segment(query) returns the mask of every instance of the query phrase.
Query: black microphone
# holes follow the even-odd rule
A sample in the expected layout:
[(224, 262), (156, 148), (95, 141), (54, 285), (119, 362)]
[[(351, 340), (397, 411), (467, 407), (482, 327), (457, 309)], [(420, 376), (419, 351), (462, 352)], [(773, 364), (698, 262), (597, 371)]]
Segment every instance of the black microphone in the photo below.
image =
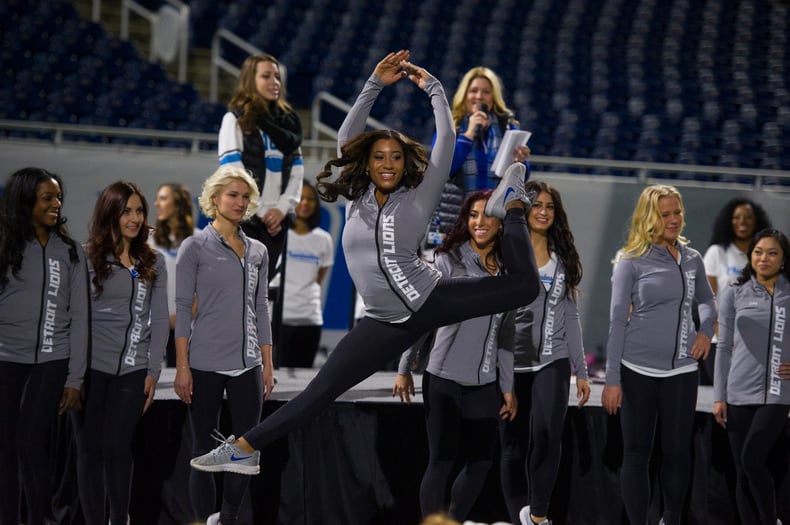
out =
[[(482, 141), (482, 134), (481, 134), (483, 127), (481, 124), (477, 124), (474, 130), (475, 134), (475, 138), (480, 138)], [(482, 103), (480, 104), (479, 105), (478, 110), (487, 113), (488, 111), (486, 104)]]

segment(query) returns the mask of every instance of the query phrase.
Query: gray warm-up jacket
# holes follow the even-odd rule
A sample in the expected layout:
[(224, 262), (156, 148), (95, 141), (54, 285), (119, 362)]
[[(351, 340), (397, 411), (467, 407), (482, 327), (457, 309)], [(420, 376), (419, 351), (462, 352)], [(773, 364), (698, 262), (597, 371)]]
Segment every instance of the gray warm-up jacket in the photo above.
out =
[[(418, 256), (420, 243), (426, 232), (427, 226), (440, 199), (452, 159), (455, 136), (450, 110), (443, 87), (437, 79), (431, 78), (426, 82), (425, 91), (429, 94), (437, 129), (437, 137), (421, 184), (415, 188), (401, 187), (388, 195), (386, 203), (380, 208), (375, 197), (375, 185), (371, 182), (366, 192), (347, 206), (342, 243), (349, 272), (356, 288), (363, 299), (368, 317), (391, 323), (404, 321), (420, 308), (439, 280), (441, 274)], [(373, 74), (368, 80), (338, 132), (338, 156), (342, 145), (364, 131), (367, 117), (382, 87), (381, 81)]]
[(91, 288), (91, 369), (114, 375), (123, 375), (140, 370), (147, 370), (147, 374), (158, 379), (160, 374), (169, 332), (169, 315), (167, 303), (167, 273), (164, 257), (159, 251), (155, 251), (156, 258), (154, 266), (156, 277), (152, 283), (145, 282), (115, 260), (107, 258), (112, 271), (104, 282), (102, 292), (97, 295), (93, 284), (94, 270), (89, 262), (89, 272)]
[(719, 300), (719, 326), (714, 385), (714, 401), (723, 401), (736, 405), (790, 404), (790, 381), (781, 379), (776, 370), (780, 363), (790, 361), (790, 333), (786, 332), (787, 315), (790, 308), (790, 282), (781, 274), (774, 286), (773, 296), (753, 277), (742, 284), (727, 287)]
[(514, 351), (516, 372), (532, 370), (557, 360), (568, 358), (575, 367), (577, 378), (587, 380), (588, 376), (584, 353), (579, 312), (576, 302), (568, 292), (565, 280), (565, 268), (558, 257), (552, 287), (547, 291), (541, 284), (539, 294), (533, 302), (516, 310), (516, 335)]
[(607, 344), (606, 385), (620, 386), (620, 362), (655, 370), (666, 371), (697, 364), (689, 352), (697, 334), (692, 316), (692, 305), (695, 299), (698, 303), (700, 323), (699, 332), (712, 337), (716, 313), (714, 295), (707, 280), (702, 258), (698, 251), (681, 244), (676, 245), (680, 255), (680, 264), (666, 248), (653, 244), (646, 254), (633, 259), (621, 254), (614, 266), (612, 278), (612, 293), (610, 309), (610, 325)]
[[(505, 393), (512, 392), (513, 384), (514, 311), (473, 318), (456, 324), (440, 327), (436, 331), (426, 370), (436, 376), (453, 381), (462, 385), (483, 385), (495, 382), (498, 377), (500, 390)], [(460, 278), (469, 277), (485, 277), (490, 275), (485, 269), (477, 253), (472, 250), (468, 243), (464, 243), (456, 252), (438, 254), (434, 264), (444, 277)], [(399, 365), (399, 374), (410, 374), (410, 367), (420, 345), (416, 345), (403, 353)]]
[(25, 246), (21, 268), (17, 278), (9, 271), (9, 282), (0, 294), (0, 361), (24, 364), (33, 364), (68, 359), (68, 371), (65, 386), (79, 389), (84, 379), (87, 357), (88, 317), (89, 307), (86, 260), (82, 247), (75, 243), (78, 261), (72, 262), (69, 255), (69, 246), (57, 234), (51, 234), (46, 246), (42, 246), (37, 239), (30, 240)]
[[(272, 343), (267, 294), (268, 253), (263, 243), (245, 236), (241, 228), (238, 233), (245, 246), (243, 262), (211, 224), (185, 240), (178, 251), (176, 281), (176, 314), (175, 337), (189, 337), (189, 363), (192, 368), (204, 371), (230, 371), (250, 368), (262, 364), (260, 346)], [(196, 316), (192, 321), (192, 306), (196, 297), (198, 308)]]

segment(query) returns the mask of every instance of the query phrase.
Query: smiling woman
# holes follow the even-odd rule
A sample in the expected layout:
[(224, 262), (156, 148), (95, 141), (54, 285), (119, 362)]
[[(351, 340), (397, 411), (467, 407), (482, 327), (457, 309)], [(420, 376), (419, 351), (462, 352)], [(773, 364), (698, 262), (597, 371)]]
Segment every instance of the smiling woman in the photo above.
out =
[[(327, 163), (317, 179), (318, 194), (332, 203), (342, 196), (349, 199), (342, 241), (351, 277), (365, 304), (367, 314), (338, 344), (305, 390), (237, 440), (230, 436), (215, 449), (190, 461), (197, 470), (258, 473), (258, 449), (307, 423), (339, 395), (384, 366), (429, 330), (475, 317), (496, 314), (530, 302), (537, 295), (539, 283), (527, 231), (524, 210), (529, 204), (524, 189), (526, 167), (522, 163), (511, 165), (485, 207), (485, 213), (503, 220), (502, 252), (507, 274), (454, 279), (444, 277), (418, 257), (418, 249), (447, 177), (455, 138), (448, 103), (441, 83), (426, 70), (410, 63), (407, 49), (388, 54), (376, 66), (338, 132), (338, 156)], [(406, 78), (429, 97), (437, 129), (437, 139), (428, 158), (422, 145), (396, 131), (365, 131), (367, 117), (381, 89)], [(221, 525), (230, 525), (222, 516)]]
[(167, 275), (163, 255), (148, 245), (147, 201), (137, 186), (129, 181), (118, 181), (106, 187), (97, 200), (89, 227), (89, 238), (86, 246), (91, 290), (91, 357), (86, 382), (84, 411), (72, 416), (78, 447), (78, 482), (81, 504), (87, 525), (102, 524), (105, 519), (105, 500), (109, 502), (110, 523), (126, 523), (128, 516), (132, 466), (131, 442), (136, 425), (153, 401), (163, 359), (168, 330), (167, 296)]
[[(698, 382), (698, 360), (704, 360), (708, 354), (715, 316), (714, 296), (705, 275), (702, 257), (681, 234), (684, 226), (684, 208), (680, 193), (673, 186), (651, 185), (643, 190), (634, 209), (627, 241), (618, 254), (613, 270), (609, 338), (607, 343), (606, 384), (602, 393), (602, 405), (611, 416), (620, 411), (624, 453), (620, 479), (625, 507), (631, 523), (647, 523), (649, 484), (648, 467), (657, 427), (656, 422), (660, 420), (662, 457), (660, 481), (664, 499), (663, 519), (668, 524), (680, 523), (686, 491), (690, 478), (691, 446)], [(693, 301), (698, 303), (700, 325), (697, 331), (692, 320)]]
[(0, 523), (19, 523), (20, 480), (27, 505), (27, 523), (39, 525), (49, 521), (53, 522), (50, 465), (48, 438), (54, 414), (80, 408), (80, 392), (86, 367), (88, 323), (88, 303), (85, 256), (82, 247), (67, 234), (61, 214), (64, 190), (60, 177), (43, 169), (30, 167), (14, 172), (6, 181), (0, 201)]

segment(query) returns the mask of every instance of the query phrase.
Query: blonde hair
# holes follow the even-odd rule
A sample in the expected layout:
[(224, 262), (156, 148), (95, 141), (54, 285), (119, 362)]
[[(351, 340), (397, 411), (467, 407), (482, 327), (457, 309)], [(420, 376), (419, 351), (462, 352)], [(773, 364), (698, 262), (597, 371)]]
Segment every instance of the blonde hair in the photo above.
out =
[(245, 212), (244, 219), (248, 219), (258, 207), (258, 202), (259, 193), (257, 184), (250, 174), (242, 168), (230, 166), (220, 166), (212, 175), (207, 178), (202, 187), (202, 191), (198, 201), (203, 213), (208, 217), (212, 219), (216, 217), (217, 208), (213, 201), (213, 197), (217, 196), (229, 183), (236, 181), (240, 181), (246, 183), (250, 190), (250, 202)]
[[(685, 210), (681, 195), (674, 186), (657, 184), (646, 187), (641, 193), (639, 197), (631, 219), (631, 224), (626, 243), (619, 252), (621, 256), (627, 258), (639, 257), (647, 252), (656, 238), (663, 234), (663, 223), (659, 203), (661, 197), (676, 197), (680, 206), (682, 217), (680, 233), (685, 226)], [(687, 239), (679, 235), (678, 242), (684, 245), (689, 244)]]
[[(477, 78), (483, 78), (489, 81), (492, 88), (492, 95), (494, 106), (489, 111), (498, 115), (512, 115), (515, 113), (507, 107), (504, 101), (502, 84), (496, 73), (487, 67), (478, 66), (469, 70), (463, 77), (453, 97), (452, 104), (452, 115), (455, 126), (458, 127), (463, 119), (467, 115), (466, 104), (466, 96), (472, 81)], [(517, 125), (517, 121), (513, 120), (513, 123)]]

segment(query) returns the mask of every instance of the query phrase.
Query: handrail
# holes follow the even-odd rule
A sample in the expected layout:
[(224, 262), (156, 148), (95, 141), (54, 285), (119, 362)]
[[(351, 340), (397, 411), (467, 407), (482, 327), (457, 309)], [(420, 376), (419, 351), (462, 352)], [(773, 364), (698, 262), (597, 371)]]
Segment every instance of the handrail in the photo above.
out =
[[(240, 69), (233, 64), (226, 60), (221, 55), (222, 51), (221, 42), (225, 41), (245, 51), (250, 55), (261, 54), (263, 51), (227, 29), (218, 29), (212, 38), (211, 51), (210, 80), (210, 86), (209, 101), (213, 103), (218, 102), (218, 75), (219, 73), (219, 68), (237, 78), (240, 74)], [(283, 86), (286, 84), (287, 72), (287, 67), (283, 64), (279, 62), (279, 68)]]
[[(337, 130), (332, 127), (325, 124), (321, 121), (321, 106), (322, 102), (328, 103), (346, 113), (351, 109), (351, 105), (339, 98), (325, 91), (320, 91), (315, 97), (311, 106), (311, 131), (310, 138), (314, 140), (319, 140), (319, 131), (333, 139), (337, 139)], [(368, 117), (366, 124), (374, 129), (382, 130), (389, 128), (384, 123), (373, 118)]]
[[(122, 0), (120, 38), (125, 41), (129, 41), (129, 12), (131, 11), (148, 21), (150, 27), (149, 48), (149, 62), (156, 62), (156, 53), (155, 38), (156, 32), (154, 28), (159, 16), (156, 12), (151, 11), (134, 0)], [(180, 0), (164, 0), (178, 11), (179, 19), (178, 51), (179, 55), (178, 74), (178, 81), (184, 83), (187, 79), (187, 61), (189, 45), (189, 22), (190, 10), (189, 6)], [(93, 11), (93, 16), (98, 17), (100, 9), (94, 0)]]
[[(627, 170), (638, 174), (632, 178), (635, 183), (667, 182), (649, 175), (658, 173), (694, 173), (720, 176), (724, 175), (753, 178), (752, 188), (756, 190), (763, 190), (762, 179), (766, 177), (790, 181), (790, 171), (709, 166), (601, 159), (532, 155), (529, 160), (533, 167), (542, 166), (596, 167)], [(216, 145), (218, 138), (216, 134), (208, 133), (84, 125), (47, 122), (37, 122), (0, 119), (0, 130), (21, 130), (39, 133), (49, 133), (53, 135), (52, 142), (58, 146), (81, 136), (129, 137), (190, 142), (189, 152), (199, 153), (201, 144)], [(312, 138), (303, 142), (302, 147), (304, 159), (322, 162), (336, 155), (336, 142), (332, 140), (319, 140)], [(713, 182), (672, 179), (672, 184), (682, 185), (730, 187), (735, 186), (745, 187), (743, 183)], [(594, 180), (606, 178), (622, 180), (626, 177), (613, 176), (569, 174)]]

